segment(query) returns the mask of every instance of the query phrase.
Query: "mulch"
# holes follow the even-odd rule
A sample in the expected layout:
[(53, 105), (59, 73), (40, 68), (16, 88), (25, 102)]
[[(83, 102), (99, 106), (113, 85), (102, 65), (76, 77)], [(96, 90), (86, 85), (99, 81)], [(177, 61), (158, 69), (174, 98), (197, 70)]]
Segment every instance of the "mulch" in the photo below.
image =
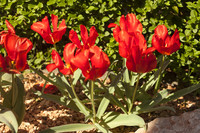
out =
[[(52, 127), (62, 125), (73, 123), (84, 123), (84, 115), (69, 109), (64, 106), (58, 104), (51, 101), (46, 100), (35, 95), (33, 92), (35, 89), (33, 86), (38, 83), (44, 83), (44, 80), (36, 74), (32, 74), (28, 73), (30, 74), (24, 74), (24, 79), (23, 81), (25, 86), (26, 94), (26, 98), (25, 103), (26, 107), (26, 111), (23, 122), (22, 123), (19, 128), (18, 133), (37, 133), (42, 130)], [(168, 106), (173, 107), (176, 111), (177, 112), (167, 111), (158, 111), (150, 113), (143, 114), (141, 115), (144, 119), (146, 123), (147, 122), (151, 121), (156, 118), (161, 117), (167, 117), (176, 115), (177, 116), (182, 114), (182, 113), (194, 110), (200, 107), (200, 99), (197, 95), (191, 94), (190, 94), (168, 103), (167, 104)], [(129, 127), (121, 126), (123, 127), (118, 127), (112, 130), (113, 133), (134, 133), (134, 131), (138, 128), (136, 127)], [(0, 133), (10, 133), (9, 128), (2, 123), (0, 123)], [(178, 89), (167, 84), (167, 86), (164, 86), (168, 89)], [(87, 131), (93, 133), (96, 132), (93, 130), (91, 131)], [(2, 98), (1, 100), (0, 102), (2, 102)]]

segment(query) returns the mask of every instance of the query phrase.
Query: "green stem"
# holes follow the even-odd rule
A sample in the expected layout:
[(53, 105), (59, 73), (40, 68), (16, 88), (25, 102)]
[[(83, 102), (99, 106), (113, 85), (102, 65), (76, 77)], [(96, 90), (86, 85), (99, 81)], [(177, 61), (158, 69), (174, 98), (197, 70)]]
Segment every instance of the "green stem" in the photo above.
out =
[(141, 74), (139, 72), (137, 79), (136, 85), (134, 89), (133, 96), (131, 101), (131, 105), (129, 109), (128, 114), (130, 114), (133, 107), (133, 103), (135, 100), (135, 98), (138, 86), (139, 86), (139, 81)]
[(55, 50), (57, 51), (56, 44), (57, 43), (53, 44)]
[(159, 73), (157, 82), (155, 86), (154, 92), (155, 94), (158, 90), (159, 89), (162, 77), (162, 69), (164, 64), (165, 56), (166, 55), (162, 55), (162, 59), (159, 69)]
[(95, 121), (96, 117), (96, 113), (94, 101), (94, 81), (91, 80), (91, 96), (90, 94), (91, 98), (92, 107), (93, 115), (93, 120), (95, 123), (96, 119)]
[[(42, 88), (42, 93), (44, 93), (45, 87), (47, 83), (47, 80), (45, 80), (45, 82)], [(48, 79), (49, 77), (52, 72), (50, 72), (47, 77)]]

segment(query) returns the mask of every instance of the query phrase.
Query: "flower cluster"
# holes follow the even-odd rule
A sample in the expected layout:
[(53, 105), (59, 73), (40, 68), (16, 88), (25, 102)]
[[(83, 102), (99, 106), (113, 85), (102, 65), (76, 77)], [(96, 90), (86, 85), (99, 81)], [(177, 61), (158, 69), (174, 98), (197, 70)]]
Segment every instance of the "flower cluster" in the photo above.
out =
[(115, 39), (119, 44), (119, 55), (127, 59), (126, 64), (127, 68), (131, 71), (139, 73), (143, 73), (148, 72), (152, 70), (156, 67), (157, 64), (156, 57), (152, 52), (156, 50), (162, 54), (169, 55), (179, 49), (181, 44), (179, 40), (179, 34), (178, 30), (175, 30), (175, 32), (173, 36), (171, 38), (168, 34), (167, 28), (163, 25), (159, 25), (155, 30), (155, 32), (152, 39), (152, 43), (153, 47), (147, 48), (146, 40), (145, 39), (142, 33), (142, 25), (135, 15), (131, 13), (126, 16), (126, 18), (123, 14), (120, 19), (120, 23), (119, 27), (117, 24), (112, 23), (108, 26), (109, 28), (114, 27), (115, 27), (113, 31), (113, 35)]
[[(61, 73), (65, 75), (73, 75), (73, 74), (78, 68), (82, 70), (83, 75), (85, 76), (86, 80), (94, 80), (100, 77), (105, 73), (108, 68), (110, 64), (109, 58), (108, 57), (99, 47), (94, 45), (97, 37), (98, 37), (98, 34), (94, 26), (90, 28), (90, 35), (88, 35), (88, 31), (84, 25), (80, 25), (82, 44), (81, 42), (78, 38), (78, 37), (77, 33), (73, 30), (71, 30), (69, 34), (69, 38), (71, 41), (71, 43), (66, 44), (63, 52), (63, 56), (65, 61), (65, 65), (63, 62), (59, 54), (56, 50), (53, 50), (51, 54), (53, 59), (54, 63), (50, 64), (46, 67), (49, 72), (51, 72), (55, 69), (58, 68)], [(47, 43), (54, 44), (59, 41), (60, 41), (62, 37), (66, 30), (66, 26), (63, 19), (60, 25), (58, 30), (57, 27), (58, 17), (52, 14), (53, 33), (50, 32), (49, 21), (48, 23), (48, 18), (46, 17), (41, 21), (43, 22), (38, 22), (34, 23), (31, 27), (31, 29), (39, 33)]]
[(4, 58), (0, 53), (0, 65), (1, 71), (9, 73), (19, 73), (28, 68), (27, 60), (27, 56), (28, 52), (32, 49), (33, 45), (31, 41), (26, 38), (22, 38), (16, 35), (13, 27), (7, 20), (5, 21), (8, 29), (9, 30), (0, 32), (0, 43), (5, 49), (7, 53), (7, 54)]

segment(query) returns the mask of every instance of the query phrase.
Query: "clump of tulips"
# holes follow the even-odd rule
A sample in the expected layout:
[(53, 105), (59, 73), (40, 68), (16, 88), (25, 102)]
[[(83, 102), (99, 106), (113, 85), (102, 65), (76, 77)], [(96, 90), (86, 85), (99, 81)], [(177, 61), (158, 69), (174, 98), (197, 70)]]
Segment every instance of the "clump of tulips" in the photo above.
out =
[[(162, 78), (162, 74), (166, 67), (170, 63), (166, 55), (170, 55), (180, 49), (179, 33), (177, 29), (172, 36), (168, 35), (168, 31), (165, 25), (158, 25), (155, 30), (152, 39), (152, 47), (147, 47), (147, 43), (142, 33), (143, 26), (133, 13), (121, 16), (119, 25), (112, 23), (107, 27), (111, 28), (114, 27), (113, 31), (113, 35), (117, 43), (119, 43), (119, 54), (124, 60), (124, 66), (119, 73), (114, 73), (108, 69), (111, 64), (107, 55), (95, 44), (98, 34), (94, 26), (91, 27), (89, 33), (87, 29), (84, 25), (80, 25), (80, 32), (81, 42), (76, 32), (72, 29), (69, 33), (69, 38), (71, 42), (66, 44), (63, 51), (64, 63), (56, 48), (57, 43), (61, 40), (66, 31), (65, 19), (61, 21), (58, 29), (58, 17), (52, 14), (51, 18), (53, 27), (52, 33), (47, 16), (41, 21), (32, 24), (31, 29), (39, 33), (46, 42), (53, 45), (52, 54), (52, 62), (45, 67), (49, 72), (48, 77), (41, 72), (27, 65), (27, 54), (32, 48), (32, 42), (26, 38), (22, 38), (17, 36), (12, 25), (6, 20), (8, 31), (4, 31), (0, 32), (0, 43), (6, 52), (6, 55), (0, 55), (1, 81), (1, 94), (4, 98), (3, 105), (0, 106), (1, 110), (0, 121), (8, 125), (13, 132), (17, 132), (18, 127), (23, 119), (24, 111), (24, 89), (21, 81), (17, 74), (30, 67), (30, 69), (39, 75), (46, 81), (45, 84), (38, 85), (38, 91), (34, 93), (39, 96), (58, 103), (85, 115), (85, 124), (69, 124), (47, 129), (40, 132), (70, 132), (74, 131), (95, 129), (101, 132), (111, 132), (110, 129), (120, 126), (138, 126), (146, 129), (144, 120), (138, 114), (161, 110), (175, 110), (167, 106), (158, 106), (162, 103), (165, 103), (187, 94), (200, 88), (200, 84), (194, 85), (190, 87), (171, 93), (164, 89), (160, 88), (160, 83)], [(78, 99), (75, 88), (78, 81), (82, 86), (82, 90), (86, 97), (85, 99)], [(139, 81), (150, 71), (154, 71), (147, 81), (141, 85)], [(108, 106), (116, 106), (120, 108), (122, 113), (115, 111), (107, 111)], [(105, 80), (98, 80), (106, 73), (105, 79), (109, 77), (111, 80), (111, 84), (105, 84)], [(157, 59), (153, 52), (157, 50), (162, 55), (161, 59)], [(55, 92), (55, 87), (62, 93), (61, 97), (50, 92)], [(9, 92), (5, 92), (3, 88), (8, 85), (12, 86)], [(59, 74), (52, 73), (55, 69), (59, 69)], [(153, 96), (147, 93), (151, 88)], [(9, 75), (11, 73), (11, 80), (8, 80)], [(141, 104), (134, 104), (137, 100)], [(93, 124), (87, 124), (88, 120)], [(157, 66), (159, 64), (158, 69), (154, 70)]]

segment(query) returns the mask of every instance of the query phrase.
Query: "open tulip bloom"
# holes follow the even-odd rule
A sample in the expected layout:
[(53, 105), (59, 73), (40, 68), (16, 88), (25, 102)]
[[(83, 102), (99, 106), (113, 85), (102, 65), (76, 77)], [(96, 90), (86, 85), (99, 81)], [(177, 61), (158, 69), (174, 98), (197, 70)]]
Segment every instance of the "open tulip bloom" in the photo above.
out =
[(51, 53), (53, 61), (54, 61), (54, 63), (47, 65), (46, 69), (50, 72), (52, 72), (54, 69), (58, 68), (61, 73), (65, 75), (73, 75), (74, 71), (78, 68), (74, 66), (71, 62), (71, 61), (74, 57), (76, 46), (74, 44), (70, 43), (68, 44), (66, 44), (66, 45), (63, 52), (64, 59), (65, 61), (65, 65), (63, 62), (59, 54), (54, 50), (52, 50), (52, 53)]
[(7, 56), (5, 57), (4, 58), (1, 54), (0, 57), (0, 67), (2, 68), (1, 72), (2, 71), (9, 73), (19, 73), (28, 68), (27, 60), (27, 56), (28, 52), (32, 49), (33, 45), (31, 41), (26, 38), (22, 38), (16, 35), (15, 36), (15, 31), (12, 25), (6, 20), (6, 24), (8, 28), (8, 32), (3, 32), (6, 34), (2, 34), (0, 37), (1, 37), (1, 42), (3, 43), (3, 47), (4, 47), (7, 53)]
[(153, 37), (152, 38), (152, 43), (153, 47), (155, 47), (158, 52), (165, 55), (169, 55), (173, 53), (174, 52), (176, 52), (179, 48), (180, 50), (180, 45), (181, 45), (179, 37), (179, 33), (177, 29), (176, 29), (174, 33), (171, 37), (168, 35), (168, 31), (166, 26), (164, 25), (158, 25), (155, 30), (154, 33)]
[(40, 34), (42, 37), (46, 42), (47, 43), (51, 44), (55, 44), (61, 40), (63, 35), (65, 34), (67, 26), (66, 26), (64, 18), (62, 21), (59, 26), (59, 28), (57, 28), (58, 21), (58, 17), (57, 16), (52, 14), (51, 17), (53, 28), (53, 32), (51, 32), (48, 18), (46, 15), (42, 20), (43, 21), (36, 22), (32, 24), (31, 29)]

